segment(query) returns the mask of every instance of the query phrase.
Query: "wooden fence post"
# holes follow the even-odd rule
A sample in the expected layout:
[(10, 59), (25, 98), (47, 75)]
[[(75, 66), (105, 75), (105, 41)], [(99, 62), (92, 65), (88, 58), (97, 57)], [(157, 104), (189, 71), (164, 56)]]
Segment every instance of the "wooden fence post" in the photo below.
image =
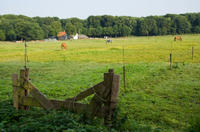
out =
[[(29, 68), (25, 68), (25, 77), (28, 81), (29, 79)], [(30, 90), (29, 89), (25, 89), (25, 96), (28, 96), (30, 94)]]
[(107, 95), (106, 100), (104, 112), (105, 116), (104, 114), (104, 124), (110, 127), (112, 127), (112, 119), (113, 113), (116, 107), (118, 94), (119, 92), (120, 80), (120, 76), (114, 74), (114, 70), (110, 68), (108, 73), (104, 73), (104, 83), (106, 91), (104, 94)]
[(124, 65), (123, 67), (123, 77), (124, 89), (126, 92), (126, 70)]
[[(21, 102), (21, 100), (24, 96), (28, 96), (29, 92), (29, 91), (24, 88), (25, 86), (25, 78), (29, 79), (29, 68), (24, 68), (26, 69), (21, 69), (20, 72), (20, 89), (19, 87), (18, 92), (20, 100)], [(27, 106), (20, 106), (19, 108), (22, 109), (27, 110), (30, 108)], [(20, 102), (18, 102), (22, 104), (24, 103)]]
[(12, 81), (13, 91), (12, 89), (13, 95), (12, 94), (13, 100), (13, 105), (18, 111), (19, 107), (19, 94), (18, 93), (19, 89), (19, 85), (18, 74), (13, 74), (12, 77)]
[[(17, 74), (13, 74), (12, 76), (13, 90), (13, 104), (16, 109), (22, 109), (26, 110), (29, 109), (29, 106), (35, 106), (42, 107), (48, 110), (54, 109), (58, 109), (62, 107), (68, 108), (68, 109), (77, 111), (78, 112), (84, 112), (89, 109), (89, 112), (92, 117), (96, 116), (100, 117), (104, 117), (104, 124), (109, 127), (111, 128), (112, 126), (113, 114), (115, 109), (116, 109), (119, 90), (120, 88), (120, 76), (114, 74), (114, 70), (113, 69), (109, 69), (108, 73), (104, 73), (104, 81), (103, 81), (88, 89), (82, 92), (76, 96), (72, 98), (70, 98), (65, 101), (50, 100), (48, 99), (36, 88), (34, 86), (29, 80), (29, 70), (30, 69), (26, 68), (20, 70), (20, 75), (19, 79)], [(87, 104), (82, 104), (75, 102), (82, 99), (94, 93), (94, 96), (91, 101), (89, 105)], [(29, 94), (33, 96), (28, 97)]]
[(194, 47), (192, 47), (192, 61), (194, 58)]
[(170, 69), (172, 69), (172, 53), (170, 53)]

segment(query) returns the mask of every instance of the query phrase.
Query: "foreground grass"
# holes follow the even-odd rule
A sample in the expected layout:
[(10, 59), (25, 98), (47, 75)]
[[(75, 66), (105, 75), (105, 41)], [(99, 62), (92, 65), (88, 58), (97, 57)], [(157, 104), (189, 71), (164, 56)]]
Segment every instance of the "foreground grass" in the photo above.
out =
[[(118, 131), (123, 131), (127, 130), (132, 131), (186, 131), (198, 129), (198, 121), (200, 113), (200, 75), (199, 54), (196, 50), (195, 59), (192, 61), (190, 57), (184, 56), (180, 57), (180, 61), (174, 58), (179, 63), (174, 63), (172, 70), (169, 70), (169, 64), (164, 61), (169, 59), (166, 57), (171, 50), (163, 50), (165, 46), (169, 48), (170, 44), (167, 40), (172, 36), (166, 36), (162, 37), (153, 37), (147, 38), (143, 37), (122, 39), (115, 39), (111, 45), (105, 45), (103, 40), (87, 40), (71, 41), (67, 42), (69, 50), (65, 51), (60, 51), (60, 42), (52, 43), (29, 43), (29, 61), (28, 65), (31, 71), (30, 76), (31, 80), (36, 87), (49, 98), (61, 100), (71, 97), (84, 90), (103, 80), (103, 74), (110, 68), (114, 68), (116, 74), (122, 75), (122, 47), (121, 43), (124, 42), (125, 52), (125, 58), (127, 74), (127, 88), (123, 89), (123, 83), (121, 78), (121, 83), (118, 108), (118, 115), (117, 122), (114, 129)], [(11, 128), (19, 127), (24, 131), (32, 126), (36, 124), (35, 130), (39, 130), (41, 123), (45, 128), (50, 124), (55, 127), (51, 129), (59, 131), (70, 129), (74, 131), (107, 131), (107, 128), (101, 127), (103, 124), (101, 120), (96, 120), (92, 123), (87, 122), (88, 126), (82, 121), (82, 117), (75, 115), (71, 115), (63, 111), (59, 113), (53, 112), (47, 113), (41, 110), (35, 109), (29, 114), (21, 114), (15, 111), (10, 103), (12, 90), (11, 77), (11, 73), (19, 73), (19, 69), (23, 68), (23, 45), (9, 43), (4, 44), (0, 44), (0, 101), (2, 105), (0, 112), (1, 120), (0, 127), (9, 130), (7, 126), (12, 126)], [(173, 48), (173, 53), (181, 53), (192, 45), (198, 48), (199, 44), (198, 36), (188, 36), (183, 36), (184, 40), (183, 46)], [(53, 124), (43, 121), (49, 119), (53, 121), (54, 117), (57, 123)], [(154, 57), (156, 54), (164, 57), (159, 59)], [(91, 97), (89, 97), (82, 102), (88, 103)], [(62, 122), (68, 122), (65, 124), (59, 123), (59, 117)], [(75, 127), (69, 127), (69, 122), (73, 122), (71, 125)], [(176, 42), (175, 44), (182, 44), (183, 42)], [(72, 118), (73, 120), (67, 121), (67, 118)], [(142, 54), (140, 57), (138, 50)], [(159, 48), (160, 52), (156, 52)], [(27, 124), (27, 119), (30, 119)], [(161, 42), (165, 44), (158, 44)]]
[[(126, 114), (128, 118), (121, 128), (126, 129), (134, 130), (135, 125), (132, 124), (134, 123), (138, 125), (149, 126), (163, 130), (174, 130), (184, 129), (190, 126), (190, 120), (200, 114), (199, 110), (200, 108), (200, 80), (200, 66), (197, 64), (178, 64), (175, 69), (171, 70), (168, 69), (168, 64), (164, 63), (141, 63), (137, 64), (129, 64), (126, 66), (127, 70), (127, 87), (125, 90), (122, 85), (120, 89), (119, 104), (118, 106), (120, 110), (119, 114), (119, 118), (123, 118)], [(114, 68), (116, 73), (122, 75), (121, 65), (117, 64), (80, 63), (74, 62), (55, 62), (53, 63), (31, 63), (31, 78), (34, 85), (43, 93), (48, 97), (60, 100), (62, 100), (75, 95), (81, 91), (92, 86), (98, 82), (103, 80), (103, 73), (107, 71), (108, 68)], [(11, 85), (10, 74), (16, 72), (20, 69), (21, 65), (20, 63), (12, 64), (14, 63), (1, 63), (1, 69), (5, 69), (1, 73), (5, 76), (1, 78), (1, 101), (11, 99)], [(83, 101), (87, 103), (91, 97)], [(12, 69), (8, 73), (7, 69)], [(14, 64), (16, 68), (12, 68)]]

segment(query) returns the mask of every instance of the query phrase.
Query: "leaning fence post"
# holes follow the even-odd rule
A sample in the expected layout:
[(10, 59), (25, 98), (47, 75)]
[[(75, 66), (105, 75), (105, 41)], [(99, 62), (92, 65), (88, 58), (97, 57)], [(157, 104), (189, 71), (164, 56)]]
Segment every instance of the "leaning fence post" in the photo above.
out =
[(120, 81), (120, 76), (114, 74), (114, 70), (110, 68), (108, 73), (104, 73), (104, 84), (106, 88), (107, 93), (108, 91), (108, 96), (107, 96), (105, 105), (103, 106), (105, 106), (104, 113), (105, 114), (104, 117), (104, 124), (110, 127), (112, 127), (112, 121), (113, 113), (115, 109), (117, 104), (117, 100), (119, 91)]

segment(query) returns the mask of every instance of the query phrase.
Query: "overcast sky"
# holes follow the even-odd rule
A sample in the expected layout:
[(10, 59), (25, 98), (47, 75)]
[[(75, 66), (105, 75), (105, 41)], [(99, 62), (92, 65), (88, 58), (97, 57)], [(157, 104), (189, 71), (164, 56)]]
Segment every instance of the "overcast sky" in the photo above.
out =
[(61, 18), (66, 18), (77, 17), (82, 19), (86, 19), (89, 15), (102, 15), (125, 16), (129, 16), (138, 17), (154, 15), (164, 15), (169, 13), (173, 14), (177, 14), (193, 12), (200, 12), (200, 0), (0, 0), (0, 15), (7, 14), (20, 14), (32, 17), (37, 16), (45, 17), (48, 16), (55, 16)]

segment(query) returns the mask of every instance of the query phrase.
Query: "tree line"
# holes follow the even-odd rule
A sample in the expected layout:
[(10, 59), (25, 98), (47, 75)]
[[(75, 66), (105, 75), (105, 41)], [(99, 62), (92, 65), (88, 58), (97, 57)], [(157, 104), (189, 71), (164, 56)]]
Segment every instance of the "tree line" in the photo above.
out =
[(0, 40), (12, 41), (24, 39), (25, 40), (39, 40), (57, 35), (57, 33), (61, 31), (65, 31), (69, 35), (74, 35), (75, 33), (84, 34), (90, 37), (102, 37), (107, 36), (111, 37), (136, 36), (149, 36), (177, 34), (200, 33), (200, 13), (188, 13), (184, 14), (167, 14), (163, 16), (154, 16), (142, 17), (118, 16), (102, 15), (104, 16), (90, 16), (86, 19), (72, 18), (64, 19), (60, 19), (57, 17), (29, 17), (22, 15), (11, 15), (13, 14), (5, 15), (0, 15)]

